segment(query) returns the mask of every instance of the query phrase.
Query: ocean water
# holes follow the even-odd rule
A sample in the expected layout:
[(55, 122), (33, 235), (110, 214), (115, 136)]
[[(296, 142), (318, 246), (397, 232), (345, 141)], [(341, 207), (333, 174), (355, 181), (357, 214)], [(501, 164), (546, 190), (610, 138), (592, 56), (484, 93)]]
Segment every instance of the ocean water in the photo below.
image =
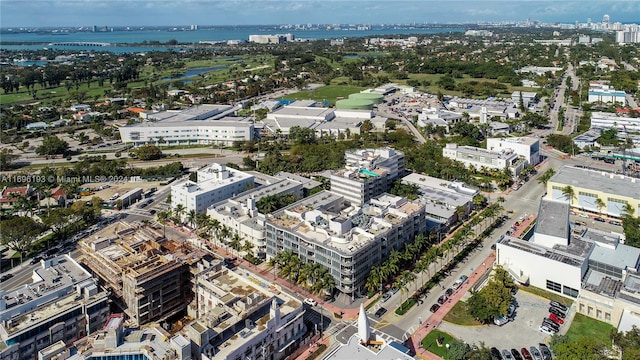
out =
[[(395, 35), (408, 36), (456, 32), (458, 33), (466, 30), (461, 28), (441, 29), (415, 28), (411, 29), (403, 28), (384, 28), (365, 30), (302, 30), (266, 29), (247, 27), (240, 28), (228, 28), (187, 31), (147, 30), (103, 32), (79, 32), (64, 34), (42, 33), (13, 33), (5, 32), (0, 37), (2, 43), (22, 43), (28, 45), (0, 45), (0, 49), (13, 50), (41, 50), (45, 47), (49, 49), (81, 50), (86, 51), (108, 51), (116, 53), (146, 52), (150, 51), (167, 50), (167, 47), (159, 46), (145, 46), (144, 42), (156, 41), (163, 43), (173, 39), (181, 43), (197, 44), (202, 41), (207, 42), (218, 42), (232, 40), (248, 41), (249, 35), (260, 34), (277, 34), (292, 33), (298, 39), (325, 39), (372, 36), (381, 37)], [(109, 46), (81, 46), (55, 45), (55, 43), (78, 43), (76, 42), (109, 43)], [(171, 49), (189, 48), (189, 46), (182, 45)], [(131, 46), (126, 44), (135, 44), (139, 46)]]

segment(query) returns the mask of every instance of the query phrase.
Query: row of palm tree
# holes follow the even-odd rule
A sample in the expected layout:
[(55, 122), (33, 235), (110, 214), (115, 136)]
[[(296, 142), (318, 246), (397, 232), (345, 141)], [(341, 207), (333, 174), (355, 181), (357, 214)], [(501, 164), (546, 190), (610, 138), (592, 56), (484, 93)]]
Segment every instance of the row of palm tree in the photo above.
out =
[(319, 264), (310, 262), (305, 263), (291, 250), (287, 250), (279, 253), (270, 259), (268, 263), (275, 271), (279, 270), (279, 276), (308, 290), (310, 293), (318, 295), (331, 296), (336, 285), (335, 280), (327, 268)]
[[(232, 231), (228, 226), (220, 224), (219, 220), (212, 218), (207, 213), (199, 213), (194, 210), (187, 212), (182, 204), (177, 204), (173, 210), (163, 211), (159, 211), (156, 215), (157, 221), (163, 225), (163, 232), (166, 232), (166, 225), (169, 219), (176, 224), (188, 224), (199, 233), (200, 236), (207, 239), (224, 245), (227, 249), (235, 250), (237, 257), (242, 252), (253, 255), (254, 244), (245, 239), (244, 242), (241, 235)], [(182, 216), (186, 213), (186, 216)]]
[[(384, 285), (389, 283), (391, 279), (395, 279), (392, 286), (400, 290), (404, 293), (409, 291), (408, 287), (410, 282), (416, 279), (416, 274), (426, 274), (430, 278), (432, 265), (441, 259), (440, 268), (446, 262), (450, 261), (449, 257), (464, 248), (478, 235), (473, 229), (489, 218), (492, 225), (504, 209), (501, 204), (505, 198), (501, 198), (496, 202), (490, 205), (485, 210), (456, 232), (451, 239), (439, 246), (433, 245), (432, 234), (428, 237), (421, 235), (416, 236), (413, 242), (407, 245), (402, 253), (395, 250), (391, 252), (389, 258), (380, 265), (372, 268), (365, 284), (365, 289), (370, 292), (378, 291), (382, 292)], [(410, 264), (415, 264), (413, 271), (403, 270)], [(418, 285), (415, 281), (416, 292)]]

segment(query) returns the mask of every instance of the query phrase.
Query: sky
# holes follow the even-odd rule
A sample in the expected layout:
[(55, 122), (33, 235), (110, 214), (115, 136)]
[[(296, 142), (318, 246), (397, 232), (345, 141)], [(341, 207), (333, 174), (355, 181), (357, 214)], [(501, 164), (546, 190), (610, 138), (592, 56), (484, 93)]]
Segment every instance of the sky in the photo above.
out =
[(640, 23), (640, 0), (590, 0), (574, 1), (552, 0), (495, 0), (491, 1), (449, 0), (276, 0), (0, 0), (0, 27), (98, 26), (213, 25), (341, 24), (456, 23), (483, 21), (520, 21), (528, 19), (549, 22), (573, 23), (577, 21), (585, 23), (589, 17), (595, 22), (599, 22), (604, 14), (609, 14), (611, 22)]

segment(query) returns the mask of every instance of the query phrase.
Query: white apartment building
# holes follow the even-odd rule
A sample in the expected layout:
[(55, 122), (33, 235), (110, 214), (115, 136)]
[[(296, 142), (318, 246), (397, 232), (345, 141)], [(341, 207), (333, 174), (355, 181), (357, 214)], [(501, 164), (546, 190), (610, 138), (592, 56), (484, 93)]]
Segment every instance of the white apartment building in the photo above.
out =
[(207, 144), (232, 145), (234, 141), (246, 141), (254, 139), (259, 131), (257, 130), (252, 117), (238, 117), (230, 116), (240, 108), (224, 105), (216, 105), (206, 104), (191, 107), (183, 110), (171, 110), (152, 113), (140, 113), (143, 119), (142, 123), (127, 125), (119, 128), (121, 138), (123, 143), (132, 143), (137, 146), (147, 144), (171, 145), (196, 143)]
[(108, 293), (99, 288), (96, 280), (79, 264), (68, 255), (64, 255), (41, 261), (39, 266), (33, 270), (32, 282), (10, 289), (0, 285), (0, 360), (17, 360), (36, 359), (39, 351), (60, 341), (67, 345), (101, 328), (109, 314), (109, 304)]
[(525, 137), (505, 138), (501, 137), (499, 138), (487, 138), (487, 150), (495, 152), (500, 152), (509, 149), (520, 156), (522, 158), (529, 164), (533, 166), (537, 165), (540, 161), (540, 144), (539, 139), (531, 137)]
[(389, 148), (382, 148), (378, 149), (364, 149), (352, 150), (345, 152), (345, 168), (332, 172), (330, 177), (331, 185), (331, 191), (344, 197), (355, 206), (360, 206), (366, 203), (372, 198), (381, 194), (389, 190), (393, 181), (404, 174), (405, 168), (404, 155), (402, 152)]
[(364, 294), (363, 287), (370, 269), (387, 259), (392, 250), (401, 248), (413, 241), (416, 235), (426, 233), (424, 206), (401, 197), (387, 194), (383, 194), (361, 207), (350, 205), (346, 198), (333, 192), (323, 191), (268, 215), (266, 228), (267, 256), (272, 257), (283, 251), (290, 250), (300, 258), (303, 263), (312, 262), (327, 268), (335, 279), (336, 288), (347, 301)]
[(220, 262), (214, 260), (210, 262), (203, 261), (197, 264), (198, 268), (194, 286), (195, 300), (189, 307), (189, 315), (197, 319), (183, 329), (184, 336), (191, 340), (191, 351), (193, 358), (208, 360), (212, 359), (231, 360), (242, 359), (281, 360), (300, 347), (302, 337), (307, 331), (304, 321), (305, 308), (300, 301), (282, 292), (262, 286), (263, 280), (252, 275), (248, 277), (234, 272), (222, 266)]
[(285, 34), (265, 34), (249, 35), (248, 41), (252, 43), (267, 44), (277, 44), (294, 41), (295, 37), (294, 34), (289, 33)]
[(185, 211), (183, 216), (193, 210), (197, 212), (205, 212), (209, 206), (237, 195), (247, 190), (254, 185), (254, 176), (238, 170), (226, 167), (226, 165), (214, 163), (213, 164), (197, 171), (197, 183), (189, 180), (171, 187), (171, 206), (174, 210), (178, 204), (182, 205)]
[(505, 149), (497, 151), (492, 151), (480, 148), (467, 146), (460, 146), (449, 142), (443, 150), (443, 156), (461, 162), (467, 167), (474, 167), (479, 170), (483, 168), (489, 169), (502, 170), (506, 167), (510, 169), (514, 177), (518, 176), (524, 167), (525, 162), (521, 160), (518, 154), (511, 149)]
[(640, 118), (635, 118), (622, 116), (618, 116), (612, 113), (598, 112), (591, 112), (591, 129), (600, 129), (605, 130), (614, 128), (622, 132), (640, 132)]
[(250, 242), (254, 245), (253, 250), (253, 256), (264, 259), (266, 256), (266, 241), (265, 228), (266, 214), (261, 214), (256, 207), (256, 203), (264, 197), (276, 195), (293, 194), (298, 198), (302, 198), (303, 194), (303, 184), (293, 180), (286, 179), (245, 192), (236, 197), (214, 204), (207, 209), (207, 213), (211, 218), (215, 219), (245, 240)]

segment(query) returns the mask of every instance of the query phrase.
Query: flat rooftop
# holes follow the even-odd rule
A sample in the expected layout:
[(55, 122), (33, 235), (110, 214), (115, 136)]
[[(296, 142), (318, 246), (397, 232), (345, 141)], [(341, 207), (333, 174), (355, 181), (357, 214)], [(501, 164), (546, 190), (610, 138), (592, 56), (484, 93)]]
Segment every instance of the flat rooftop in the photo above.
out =
[(537, 220), (535, 231), (537, 233), (561, 238), (568, 239), (569, 235), (569, 213), (570, 207), (569, 203), (557, 201), (542, 199), (540, 203)]
[(609, 194), (617, 195), (623, 197), (628, 197), (636, 199), (640, 199), (640, 180), (622, 175), (605, 172), (568, 166), (563, 166), (557, 172), (549, 181), (551, 183), (557, 183), (565, 185), (570, 185), (575, 187), (594, 190)]
[(487, 140), (489, 140), (498, 139), (505, 142), (510, 143), (519, 144), (532, 145), (539, 142), (539, 139), (537, 138), (525, 136), (523, 137), (513, 137), (491, 138)]
[[(593, 245), (593, 243), (582, 242), (578, 241), (574, 244), (572, 248), (566, 247), (560, 247), (556, 246), (552, 249), (524, 240), (508, 236), (506, 236), (497, 243), (511, 247), (539, 256), (563, 263), (575, 267), (581, 267), (585, 260), (588, 253)], [(577, 253), (587, 253), (583, 256), (578, 256)]]
[(330, 118), (333, 114), (334, 108), (310, 107), (301, 107), (293, 106), (289, 105), (277, 110), (273, 111), (272, 116), (279, 117), (293, 117), (297, 116), (312, 117), (316, 117), (322, 120), (329, 116)]
[(12, 289), (5, 289), (0, 291), (0, 295), (6, 300), (6, 309), (0, 311), (0, 321), (5, 320), (14, 315), (18, 306), (28, 303), (39, 304), (43, 304), (51, 300), (47, 296), (62, 292), (66, 294), (75, 292), (74, 285), (81, 283), (93, 277), (89, 273), (74, 260), (67, 255), (61, 255), (50, 259), (41, 261), (39, 266), (33, 270), (32, 279), (31, 283), (25, 284)]
[(512, 158), (516, 158), (519, 156), (514, 152), (496, 152), (490, 151), (486, 149), (468, 146), (458, 146), (454, 149), (458, 151), (456, 152), (462, 153), (485, 157), (485, 158), (500, 159), (507, 160)]
[(595, 246), (588, 260), (590, 260), (609, 265), (609, 266), (625, 270), (628, 268), (638, 271), (640, 255), (640, 249), (623, 244), (618, 244), (614, 249), (607, 246)]
[(282, 179), (286, 179), (291, 180), (302, 183), (304, 189), (312, 189), (322, 185), (322, 183), (318, 181), (302, 176), (284, 171), (281, 171), (273, 175), (274, 177)]

